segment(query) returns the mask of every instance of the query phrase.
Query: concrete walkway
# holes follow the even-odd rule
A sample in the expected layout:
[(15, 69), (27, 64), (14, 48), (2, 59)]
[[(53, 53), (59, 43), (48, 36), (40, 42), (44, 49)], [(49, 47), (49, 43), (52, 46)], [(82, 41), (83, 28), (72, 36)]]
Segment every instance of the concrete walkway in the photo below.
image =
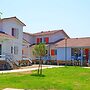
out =
[[(29, 71), (36, 70), (38, 69), (38, 65), (31, 65), (33, 66), (21, 67), (20, 69), (12, 70), (0, 71), (0, 73), (6, 73), (19, 72)], [(61, 67), (65, 67), (63, 66), (50, 65), (42, 65), (42, 69), (50, 68)]]

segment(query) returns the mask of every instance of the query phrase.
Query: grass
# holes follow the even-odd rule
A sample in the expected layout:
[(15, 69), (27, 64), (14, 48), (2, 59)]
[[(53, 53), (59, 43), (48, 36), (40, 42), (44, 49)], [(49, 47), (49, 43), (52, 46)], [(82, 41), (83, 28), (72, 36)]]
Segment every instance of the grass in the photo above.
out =
[(90, 90), (90, 69), (83, 68), (79, 67), (61, 67), (59, 68), (55, 68), (47, 69), (43, 70), (43, 74), (44, 75), (40, 76), (35, 73), (37, 73), (36, 71), (32, 72), (32, 74), (28, 72), (27, 74), (27, 72), (23, 73), (12, 73), (4, 74), (0, 74), (0, 90), (2, 90), (4, 88), (24, 88), (26, 90), (30, 90), (28, 89), (35, 90)]

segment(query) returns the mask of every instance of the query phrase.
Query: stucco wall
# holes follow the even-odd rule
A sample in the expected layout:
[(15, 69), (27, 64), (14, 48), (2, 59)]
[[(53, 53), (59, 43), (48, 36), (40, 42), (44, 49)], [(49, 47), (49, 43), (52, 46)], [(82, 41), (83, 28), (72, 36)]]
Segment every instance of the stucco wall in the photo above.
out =
[(42, 42), (43, 41), (45, 37), (49, 37), (49, 42), (54, 42), (60, 39), (66, 38), (65, 37), (65, 35), (63, 33), (59, 32), (56, 33), (51, 35), (49, 35), (37, 36), (36, 35), (34, 39), (33, 37), (34, 43), (36, 43), (36, 39), (38, 38), (42, 38)]
[(56, 33), (50, 36), (50, 41), (53, 42), (57, 41), (57, 40), (65, 38), (65, 35), (63, 33), (59, 32), (57, 33)]
[[(12, 28), (17, 28), (19, 30), (19, 34), (18, 37), (19, 35), (18, 39), (14, 39), (13, 41), (4, 42), (7, 43), (2, 45), (4, 45), (3, 48), (5, 49), (5, 47), (8, 52), (8, 54), (11, 50), (11, 46), (15, 46), (18, 47), (18, 53), (16, 56), (14, 53), (14, 55), (17, 60), (21, 60), (22, 58), (22, 45), (23, 31), (23, 26), (14, 20), (13, 19), (9, 19), (7, 20), (3, 20), (2, 26), (2, 30), (6, 33), (10, 35), (11, 35), (11, 32)], [(3, 51), (7, 52), (5, 50)], [(7, 47), (6, 48), (6, 46), (7, 46)], [(10, 47), (10, 48), (9, 49), (9, 47)]]
[(0, 19), (0, 31), (2, 31), (2, 21)]
[[(51, 54), (51, 49), (56, 49), (55, 45), (51, 44), (53, 45), (46, 45), (46, 49), (48, 50), (48, 55), (49, 53), (49, 49), (50, 51), (50, 56)], [(30, 56), (34, 61), (36, 58), (33, 54), (33, 49), (35, 45), (34, 45), (30, 47)], [(52, 61), (53, 60), (57, 60), (57, 55), (53, 55), (55, 56), (51, 56)]]
[(31, 35), (23, 33), (23, 38), (29, 42), (31, 44), (35, 43), (35, 37)]
[(23, 52), (22, 57), (28, 57), (29, 59), (30, 55), (30, 49), (29, 44), (25, 44), (24, 42), (22, 48)]
[[(65, 60), (65, 48), (57, 48), (57, 60)], [(71, 48), (67, 48), (67, 60), (71, 60)]]

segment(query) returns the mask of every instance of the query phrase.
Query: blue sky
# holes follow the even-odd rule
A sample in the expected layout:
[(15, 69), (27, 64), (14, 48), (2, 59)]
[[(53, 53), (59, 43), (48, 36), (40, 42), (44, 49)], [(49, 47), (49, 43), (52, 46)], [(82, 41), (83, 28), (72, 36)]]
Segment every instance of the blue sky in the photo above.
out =
[(3, 13), (2, 18), (7, 17), (9, 17), (16, 16), (28, 26), (24, 27), (24, 31), (32, 33), (43, 31), (54, 30), (61, 29), (65, 30), (66, 33), (71, 37), (90, 37), (90, 0), (0, 0), (0, 12), (2, 12)]

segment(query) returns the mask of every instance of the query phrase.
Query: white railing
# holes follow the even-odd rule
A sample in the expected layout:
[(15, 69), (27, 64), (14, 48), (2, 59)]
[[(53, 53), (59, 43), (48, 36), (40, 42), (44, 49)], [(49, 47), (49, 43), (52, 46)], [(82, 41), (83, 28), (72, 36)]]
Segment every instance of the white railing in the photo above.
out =
[(0, 55), (0, 60), (5, 60), (5, 55)]
[(13, 69), (14, 63), (17, 67), (18, 65), (18, 63), (16, 59), (12, 54), (4, 53), (2, 54), (4, 55), (0, 55), (0, 60), (4, 60), (8, 62)]

